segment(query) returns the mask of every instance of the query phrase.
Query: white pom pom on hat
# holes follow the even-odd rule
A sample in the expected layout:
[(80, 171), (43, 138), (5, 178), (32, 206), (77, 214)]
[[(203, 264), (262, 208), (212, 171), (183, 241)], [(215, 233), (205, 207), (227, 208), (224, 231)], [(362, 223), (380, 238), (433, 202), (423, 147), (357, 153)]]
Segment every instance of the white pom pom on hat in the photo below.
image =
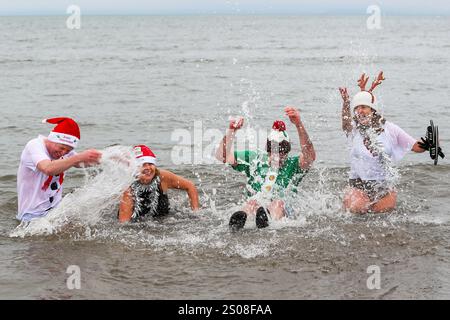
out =
[(269, 142), (270, 141), (274, 141), (278, 143), (285, 141), (289, 142), (290, 141), (289, 136), (286, 131), (286, 126), (284, 122), (280, 120), (276, 120), (273, 124), (272, 129), (268, 137)]

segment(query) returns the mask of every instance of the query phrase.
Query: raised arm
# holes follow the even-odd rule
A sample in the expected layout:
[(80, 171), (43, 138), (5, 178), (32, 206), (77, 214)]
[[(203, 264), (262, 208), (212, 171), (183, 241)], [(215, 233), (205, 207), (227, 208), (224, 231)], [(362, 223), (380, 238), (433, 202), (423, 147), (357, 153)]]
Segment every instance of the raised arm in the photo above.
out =
[(238, 120), (234, 120), (230, 121), (229, 127), (226, 132), (226, 134), (220, 143), (216, 151), (216, 157), (219, 161), (233, 165), (237, 162), (234, 157), (234, 144), (233, 142), (237, 131), (243, 126), (244, 120), (243, 118), (239, 118)]
[(305, 170), (309, 169), (312, 165), (316, 158), (316, 155), (314, 147), (301, 120), (299, 110), (292, 107), (286, 107), (285, 111), (290, 120), (296, 127), (298, 134), (301, 147), (300, 159), (299, 164), (300, 168)]
[(134, 201), (131, 194), (131, 188), (128, 188), (123, 194), (121, 198), (119, 209), (119, 222), (126, 222), (130, 221), (132, 216), (134, 204)]
[(195, 211), (199, 209), (199, 205), (198, 192), (194, 184), (190, 181), (171, 172), (166, 170), (160, 170), (161, 178), (161, 182), (163, 190), (172, 189), (180, 189), (186, 191), (190, 199), (191, 209)]
[(352, 120), (350, 108), (350, 100), (349, 95), (347, 91), (347, 88), (339, 88), (341, 96), (343, 100), (342, 115), (342, 130), (348, 135), (350, 134), (353, 129), (352, 124)]

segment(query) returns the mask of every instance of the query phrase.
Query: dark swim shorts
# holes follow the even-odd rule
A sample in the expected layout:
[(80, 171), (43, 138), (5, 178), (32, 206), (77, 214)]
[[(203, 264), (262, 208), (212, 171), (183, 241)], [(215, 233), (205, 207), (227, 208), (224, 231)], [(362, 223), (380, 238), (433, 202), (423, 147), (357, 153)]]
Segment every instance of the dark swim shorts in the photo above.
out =
[(381, 199), (387, 195), (394, 190), (387, 185), (385, 181), (367, 180), (362, 180), (359, 178), (355, 179), (349, 179), (349, 183), (350, 187), (356, 188), (365, 192), (371, 201), (377, 201)]

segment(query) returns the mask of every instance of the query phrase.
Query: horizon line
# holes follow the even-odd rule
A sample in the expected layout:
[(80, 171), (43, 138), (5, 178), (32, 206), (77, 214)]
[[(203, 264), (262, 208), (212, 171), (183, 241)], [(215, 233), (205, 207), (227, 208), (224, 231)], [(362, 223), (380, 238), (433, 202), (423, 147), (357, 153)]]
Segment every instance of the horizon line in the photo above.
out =
[[(272, 13), (252, 13), (248, 12), (234, 13), (221, 12), (205, 13), (172, 13), (174, 12), (161, 13), (99, 13), (91, 12), (93, 13), (82, 13), (82, 16), (293, 16), (291, 17), (300, 16), (350, 16), (354, 17), (358, 16), (365, 17), (369, 15), (365, 13), (347, 12), (321, 13), (290, 13), (286, 12)], [(382, 13), (382, 16), (401, 17), (422, 17), (445, 17), (450, 16), (450, 12), (448, 13), (403, 13), (394, 12), (390, 13)], [(0, 17), (16, 17), (24, 16), (22, 17), (57, 16), (68, 16), (71, 14), (51, 12), (41, 13), (37, 12), (33, 13), (0, 13)]]

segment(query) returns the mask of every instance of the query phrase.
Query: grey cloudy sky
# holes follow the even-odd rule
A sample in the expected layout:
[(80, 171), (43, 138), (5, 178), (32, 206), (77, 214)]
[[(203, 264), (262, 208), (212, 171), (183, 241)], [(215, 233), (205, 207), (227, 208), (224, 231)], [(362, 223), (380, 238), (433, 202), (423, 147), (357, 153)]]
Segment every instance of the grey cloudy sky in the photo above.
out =
[(375, 4), (380, 6), (382, 14), (393, 15), (414, 15), (418, 14), (433, 15), (450, 15), (450, 0), (431, 0), (427, 1), (419, 0), (302, 0), (179, 0), (45, 0), (0, 0), (0, 15), (45, 14), (66, 14), (66, 9), (69, 5), (74, 4), (79, 6), (83, 14), (359, 14), (364, 15), (368, 6)]

